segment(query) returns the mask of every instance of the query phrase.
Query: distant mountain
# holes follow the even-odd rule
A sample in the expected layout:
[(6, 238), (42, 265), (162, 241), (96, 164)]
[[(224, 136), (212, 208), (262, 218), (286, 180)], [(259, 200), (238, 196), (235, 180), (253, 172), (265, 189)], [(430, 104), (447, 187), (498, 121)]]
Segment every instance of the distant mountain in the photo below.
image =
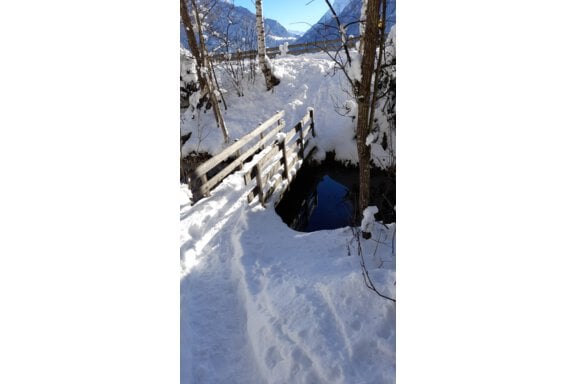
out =
[[(339, 15), (352, 0), (336, 0), (331, 2), (334, 9), (337, 15)], [(329, 8), (326, 12), (318, 22), (317, 24), (320, 23), (325, 23), (329, 22), (332, 18), (333, 16)]]
[[(296, 40), (295, 44), (337, 39), (340, 37), (337, 27), (337, 23), (329, 9), (317, 23), (310, 28), (303, 36)], [(348, 25), (346, 31), (349, 36), (359, 36), (359, 25), (357, 21), (360, 19), (362, 0), (335, 0), (332, 5), (342, 25)], [(396, 0), (387, 0), (386, 19), (386, 32), (389, 32), (392, 25), (395, 25), (396, 17)]]
[(302, 36), (305, 32), (301, 31), (292, 30), (288, 30), (288, 32), (298, 37)]
[[(240, 6), (235, 6), (223, 0), (213, 1), (201, 0), (197, 3), (210, 3), (211, 7), (205, 9), (205, 23), (208, 27), (203, 30), (206, 39), (206, 43), (209, 50), (217, 52), (234, 52), (239, 49), (242, 50), (251, 50), (257, 48), (256, 28), (256, 15), (249, 10)], [(264, 22), (266, 33), (266, 45), (269, 47), (275, 47), (285, 42), (293, 43), (300, 35), (288, 31), (276, 20), (265, 18)], [(187, 38), (183, 25), (180, 22), (180, 43), (182, 47), (189, 49)]]

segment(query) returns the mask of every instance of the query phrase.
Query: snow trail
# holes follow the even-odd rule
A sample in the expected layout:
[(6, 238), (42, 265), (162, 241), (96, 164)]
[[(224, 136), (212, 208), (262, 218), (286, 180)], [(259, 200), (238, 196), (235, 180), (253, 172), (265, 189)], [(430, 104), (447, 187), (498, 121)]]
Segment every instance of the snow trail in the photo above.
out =
[[(239, 202), (228, 209), (228, 214), (217, 223), (225, 223), (210, 229), (202, 255), (202, 262), (191, 268), (181, 281), (181, 383), (229, 383), (233, 382), (264, 383), (259, 376), (258, 368), (254, 360), (254, 355), (246, 331), (246, 322), (247, 316), (244, 301), (239, 294), (239, 277), (234, 274), (231, 268), (230, 258), (237, 252), (233, 243), (234, 229), (237, 225), (242, 212)], [(214, 241), (214, 230), (221, 231), (218, 241)]]
[[(349, 228), (309, 233), (296, 232), (287, 227), (275, 212), (272, 205), (264, 209), (256, 201), (248, 205), (246, 197), (249, 188), (243, 185), (242, 170), (228, 177), (206, 198), (191, 206), (181, 203), (181, 259), (183, 266), (181, 281), (181, 383), (224, 383), (229, 382), (264, 383), (393, 383), (395, 372), (395, 305), (383, 301), (364, 287), (357, 259), (348, 253), (352, 233)], [(375, 275), (376, 281), (390, 290), (396, 277), (393, 269), (379, 269)], [(380, 247), (384, 254), (373, 260), (392, 259), (391, 247)], [(389, 239), (385, 228), (381, 225), (376, 228), (385, 235), (377, 238)], [(370, 243), (365, 243), (367, 253), (371, 252)]]

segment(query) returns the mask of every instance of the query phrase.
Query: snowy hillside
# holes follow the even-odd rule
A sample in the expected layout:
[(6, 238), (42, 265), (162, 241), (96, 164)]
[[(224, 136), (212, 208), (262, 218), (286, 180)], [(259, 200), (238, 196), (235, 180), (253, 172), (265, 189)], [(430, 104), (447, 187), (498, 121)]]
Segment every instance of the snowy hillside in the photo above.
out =
[[(351, 3), (354, 0), (333, 0), (335, 1), (331, 1), (332, 6), (337, 15), (340, 15), (347, 5)], [(328, 23), (333, 17), (333, 16), (330, 10), (328, 9), (318, 22), (319, 23)]]
[[(206, 43), (209, 50), (217, 52), (234, 52), (238, 49), (243, 50), (249, 50), (256, 49), (257, 44), (255, 23), (256, 17), (254, 13), (243, 7), (234, 5), (220, 0), (208, 2), (204, 0), (197, 1), (201, 8), (203, 3), (210, 4), (205, 6), (205, 23), (211, 27), (205, 28), (204, 33), (207, 39)], [(286, 42), (293, 43), (299, 36), (288, 31), (276, 20), (265, 18), (266, 41), (267, 47), (275, 47)], [(189, 49), (187, 38), (183, 25), (180, 22), (180, 45), (185, 48)]]
[[(296, 43), (307, 43), (317, 41), (339, 39), (337, 23), (329, 9), (319, 21), (308, 30), (303, 36), (296, 40)], [(333, 2), (333, 7), (340, 20), (341, 24), (345, 25), (349, 24), (346, 31), (349, 36), (359, 36), (359, 24), (356, 22), (360, 19), (362, 0), (337, 0)], [(387, 23), (386, 28), (386, 32), (390, 31), (391, 27), (396, 23), (396, 0), (387, 0), (386, 19)]]

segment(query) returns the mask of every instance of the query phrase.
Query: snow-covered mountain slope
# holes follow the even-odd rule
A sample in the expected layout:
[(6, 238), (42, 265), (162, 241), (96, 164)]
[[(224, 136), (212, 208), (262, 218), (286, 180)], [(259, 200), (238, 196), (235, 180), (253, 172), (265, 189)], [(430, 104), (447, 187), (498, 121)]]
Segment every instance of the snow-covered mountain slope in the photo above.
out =
[(296, 36), (297, 37), (299, 37), (303, 35), (305, 33), (302, 31), (292, 30), (288, 30), (288, 32), (289, 32)]
[[(329, 9), (319, 21), (308, 30), (303, 36), (298, 39), (295, 43), (305, 43), (317, 41), (339, 39), (337, 23)], [(362, 0), (338, 0), (333, 2), (333, 7), (343, 26), (349, 24), (346, 30), (348, 35), (359, 36), (359, 24), (356, 22), (360, 19)], [(396, 23), (396, 0), (387, 0), (386, 19), (387, 23), (386, 28), (386, 33)]]
[[(257, 48), (256, 29), (255, 25), (256, 19), (255, 14), (243, 7), (234, 5), (220, 0), (201, 0), (196, 2), (203, 11), (201, 16), (204, 16), (204, 33), (207, 38), (206, 43), (209, 50), (219, 52), (234, 52), (238, 49), (243, 50), (251, 50)], [(266, 41), (267, 46), (272, 47), (278, 46), (285, 42), (293, 43), (299, 36), (288, 31), (278, 22), (272, 19), (265, 19)], [(185, 31), (181, 22), (180, 25), (180, 45), (188, 49), (189, 47)]]
[[(334, 9), (337, 15), (340, 15), (342, 11), (346, 8), (346, 6), (352, 2), (352, 0), (336, 0), (331, 2), (332, 6)], [(330, 10), (328, 9), (318, 22), (319, 23), (327, 23), (333, 16)]]

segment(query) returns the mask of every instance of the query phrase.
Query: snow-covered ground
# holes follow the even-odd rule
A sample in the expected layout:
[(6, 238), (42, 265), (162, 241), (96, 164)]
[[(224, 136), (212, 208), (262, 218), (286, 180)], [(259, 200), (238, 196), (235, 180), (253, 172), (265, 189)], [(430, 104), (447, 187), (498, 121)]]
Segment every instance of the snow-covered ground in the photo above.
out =
[[(281, 83), (270, 92), (265, 92), (265, 83), (260, 73), (253, 85), (250, 81), (244, 83), (244, 97), (237, 97), (234, 86), (225, 71), (218, 70), (221, 87), (226, 90), (225, 97), (228, 109), (223, 114), (232, 140), (243, 136), (273, 115), (275, 111), (285, 110), (286, 130), (292, 128), (305, 114), (309, 106), (314, 108), (314, 112), (317, 136), (316, 143), (320, 150), (316, 152), (316, 158), (322, 160), (327, 151), (336, 151), (336, 159), (357, 164), (358, 159), (354, 133), (355, 123), (352, 117), (356, 110), (356, 104), (349, 92), (349, 86), (345, 77), (340, 70), (335, 71), (335, 63), (324, 53), (297, 55), (290, 55), (288, 45), (288, 56), (279, 56), (272, 60), (276, 76), (281, 79)], [(224, 145), (221, 131), (215, 126), (213, 113), (209, 111), (192, 120), (190, 111), (184, 114), (181, 130), (182, 134), (191, 133), (191, 137), (183, 148), (183, 156), (195, 151), (204, 151), (214, 154), (219, 153)], [(390, 154), (379, 145), (371, 145), (372, 155), (376, 165), (384, 167), (390, 163)]]
[[(358, 242), (361, 246), (368, 272), (378, 290), (385, 295), (395, 298), (395, 225), (374, 224), (372, 240), (356, 238), (351, 228), (302, 233), (290, 229), (275, 212), (272, 200), (266, 209), (255, 200), (248, 205), (246, 196), (250, 187), (244, 185), (242, 170), (225, 179), (209, 196), (190, 206), (188, 187), (181, 186), (181, 255), (181, 383), (395, 383), (396, 304), (381, 297), (366, 287), (361, 269)], [(277, 110), (285, 109), (288, 128), (301, 118), (309, 106), (314, 107), (319, 146), (325, 151), (336, 150), (337, 158), (354, 161), (355, 149), (352, 119), (334, 113), (334, 103), (348, 100), (340, 74), (332, 76), (333, 64), (322, 54), (290, 57), (274, 59), (275, 71), (283, 81), (272, 93), (263, 93), (263, 79), (239, 98), (231, 92), (227, 96), (228, 106), (225, 117), (232, 138), (240, 137)], [(219, 129), (203, 127), (211, 132), (200, 143), (204, 150), (218, 152), (222, 144)], [(197, 121), (185, 120), (184, 127), (192, 132)], [(206, 115), (201, 124), (213, 119), (211, 115)], [(260, 153), (251, 162), (259, 161)]]

